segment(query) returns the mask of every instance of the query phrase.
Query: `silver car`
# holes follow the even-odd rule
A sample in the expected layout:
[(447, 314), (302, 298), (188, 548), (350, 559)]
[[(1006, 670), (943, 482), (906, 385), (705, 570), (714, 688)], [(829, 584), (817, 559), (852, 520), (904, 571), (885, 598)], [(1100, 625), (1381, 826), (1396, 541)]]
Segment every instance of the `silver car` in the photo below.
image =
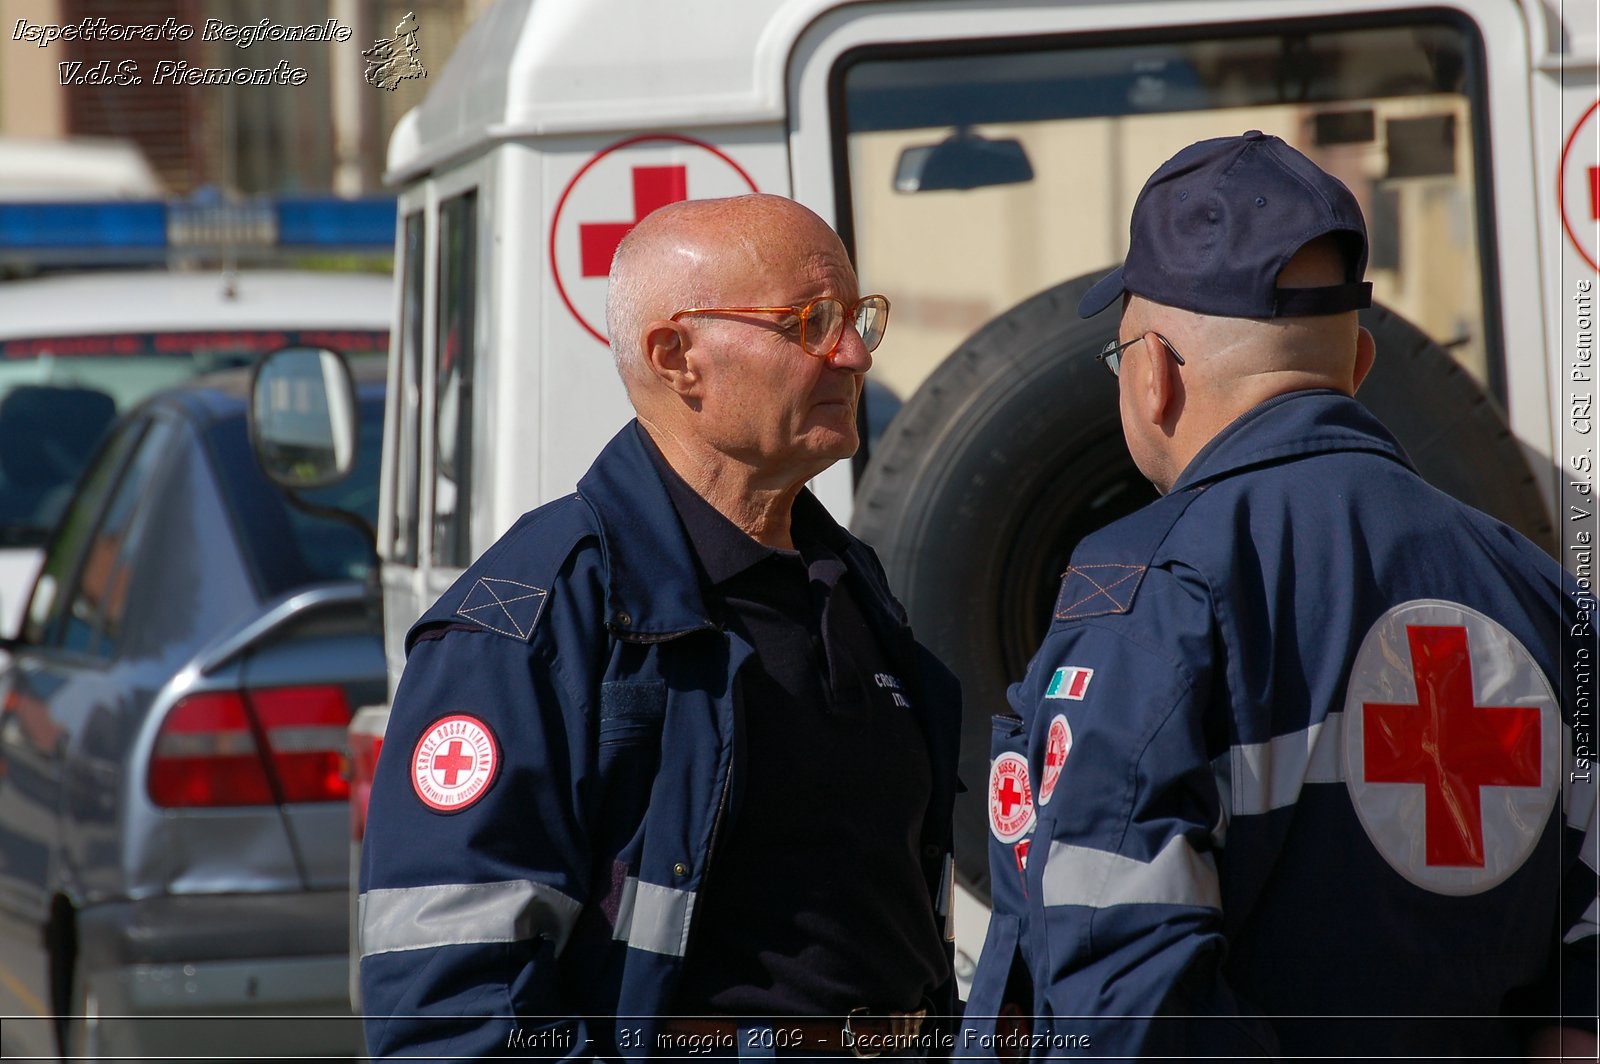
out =
[(353, 707), (384, 699), (385, 675), (371, 542), (361, 526), (376, 514), (382, 409), (381, 380), (358, 382), (359, 439), (353, 472), (339, 483), (291, 495), (268, 481), (252, 454), (246, 416), (248, 375), (234, 373), (162, 393), (119, 421), (101, 445), (50, 541), (18, 638), (6, 642), (9, 659), (0, 670), (0, 1001), (6, 1054), (84, 1056), (359, 1056), (363, 1045), (347, 997), (348, 790), (343, 736)]

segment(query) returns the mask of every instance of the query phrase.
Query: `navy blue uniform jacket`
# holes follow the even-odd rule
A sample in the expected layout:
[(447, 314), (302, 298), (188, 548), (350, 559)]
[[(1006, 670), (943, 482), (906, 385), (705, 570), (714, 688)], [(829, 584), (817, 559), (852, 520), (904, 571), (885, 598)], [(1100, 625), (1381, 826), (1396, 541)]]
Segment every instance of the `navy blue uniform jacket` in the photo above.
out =
[[(698, 891), (715, 866), (718, 828), (737, 812), (740, 765), (738, 673), (751, 648), (707, 619), (691, 545), (633, 426), (609, 443), (572, 495), (525, 514), (413, 627), (372, 792), (360, 881), (361, 973), (369, 1046), (374, 1055), (479, 1056), (530, 1047), (576, 1057), (647, 1056), (661, 1015), (670, 1012), (683, 957), (694, 948)], [(853, 597), (911, 691), (932, 764), (933, 792), (921, 829), (923, 868), (935, 911), (947, 919), (960, 696), (954, 677), (914, 641), (873, 552), (831, 521), (807, 492), (794, 505), (814, 509), (848, 568)], [(452, 784), (492, 760), (493, 777), (470, 801), (435, 810), (414, 782), (419, 748), (439, 720), (471, 717), (462, 745), (427, 747), (460, 768)], [(948, 1013), (955, 1007), (952, 982), (933, 1004)]]

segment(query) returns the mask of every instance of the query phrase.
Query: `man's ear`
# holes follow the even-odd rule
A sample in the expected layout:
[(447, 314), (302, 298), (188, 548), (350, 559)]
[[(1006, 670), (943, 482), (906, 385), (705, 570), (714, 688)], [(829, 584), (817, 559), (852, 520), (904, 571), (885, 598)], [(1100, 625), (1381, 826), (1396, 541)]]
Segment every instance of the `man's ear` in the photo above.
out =
[(1355, 362), (1353, 376), (1352, 394), (1357, 391), (1375, 363), (1376, 352), (1375, 340), (1367, 328), (1361, 327), (1358, 331)]
[(1178, 376), (1178, 364), (1162, 340), (1155, 332), (1145, 332), (1144, 337), (1145, 350), (1136, 381), (1136, 399), (1140, 415), (1151, 424), (1165, 429), (1171, 414), (1175, 412), (1181, 386)]
[(678, 324), (664, 319), (649, 323), (645, 328), (642, 337), (643, 356), (649, 373), (675, 392), (685, 395), (692, 394), (699, 384), (699, 376), (688, 356), (690, 345), (688, 331)]

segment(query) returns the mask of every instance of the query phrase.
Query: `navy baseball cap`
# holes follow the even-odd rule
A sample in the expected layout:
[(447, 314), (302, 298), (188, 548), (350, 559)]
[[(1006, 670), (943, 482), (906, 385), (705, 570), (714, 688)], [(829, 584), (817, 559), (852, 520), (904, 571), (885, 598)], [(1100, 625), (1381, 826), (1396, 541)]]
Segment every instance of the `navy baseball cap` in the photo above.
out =
[[(1124, 264), (1095, 284), (1079, 301), (1079, 316), (1089, 318), (1130, 292), (1159, 303), (1211, 316), (1255, 318), (1332, 314), (1371, 306), (1371, 284), (1362, 280), (1368, 255), (1365, 225), (1359, 206), (1347, 187), (1279, 138), (1252, 130), (1240, 136), (1201, 141), (1181, 150), (1150, 177), (1136, 200), (1130, 224), (1130, 245)], [(1309, 241), (1330, 233), (1340, 236), (1346, 264), (1345, 284), (1314, 288), (1278, 289), (1277, 276), (1293, 255)]]

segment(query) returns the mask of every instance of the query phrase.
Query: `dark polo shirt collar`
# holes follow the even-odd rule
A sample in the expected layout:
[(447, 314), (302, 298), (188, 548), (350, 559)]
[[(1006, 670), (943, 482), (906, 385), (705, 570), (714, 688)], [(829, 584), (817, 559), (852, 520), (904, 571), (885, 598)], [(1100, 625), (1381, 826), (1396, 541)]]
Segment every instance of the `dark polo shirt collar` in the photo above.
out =
[[(751, 537), (700, 495), (672, 468), (641, 424), (635, 426), (685, 528), (690, 544), (712, 586), (723, 584), (773, 555), (796, 556), (797, 552), (768, 547)], [(818, 538), (808, 522), (803, 508), (796, 506), (793, 514), (795, 542), (805, 538)]]

